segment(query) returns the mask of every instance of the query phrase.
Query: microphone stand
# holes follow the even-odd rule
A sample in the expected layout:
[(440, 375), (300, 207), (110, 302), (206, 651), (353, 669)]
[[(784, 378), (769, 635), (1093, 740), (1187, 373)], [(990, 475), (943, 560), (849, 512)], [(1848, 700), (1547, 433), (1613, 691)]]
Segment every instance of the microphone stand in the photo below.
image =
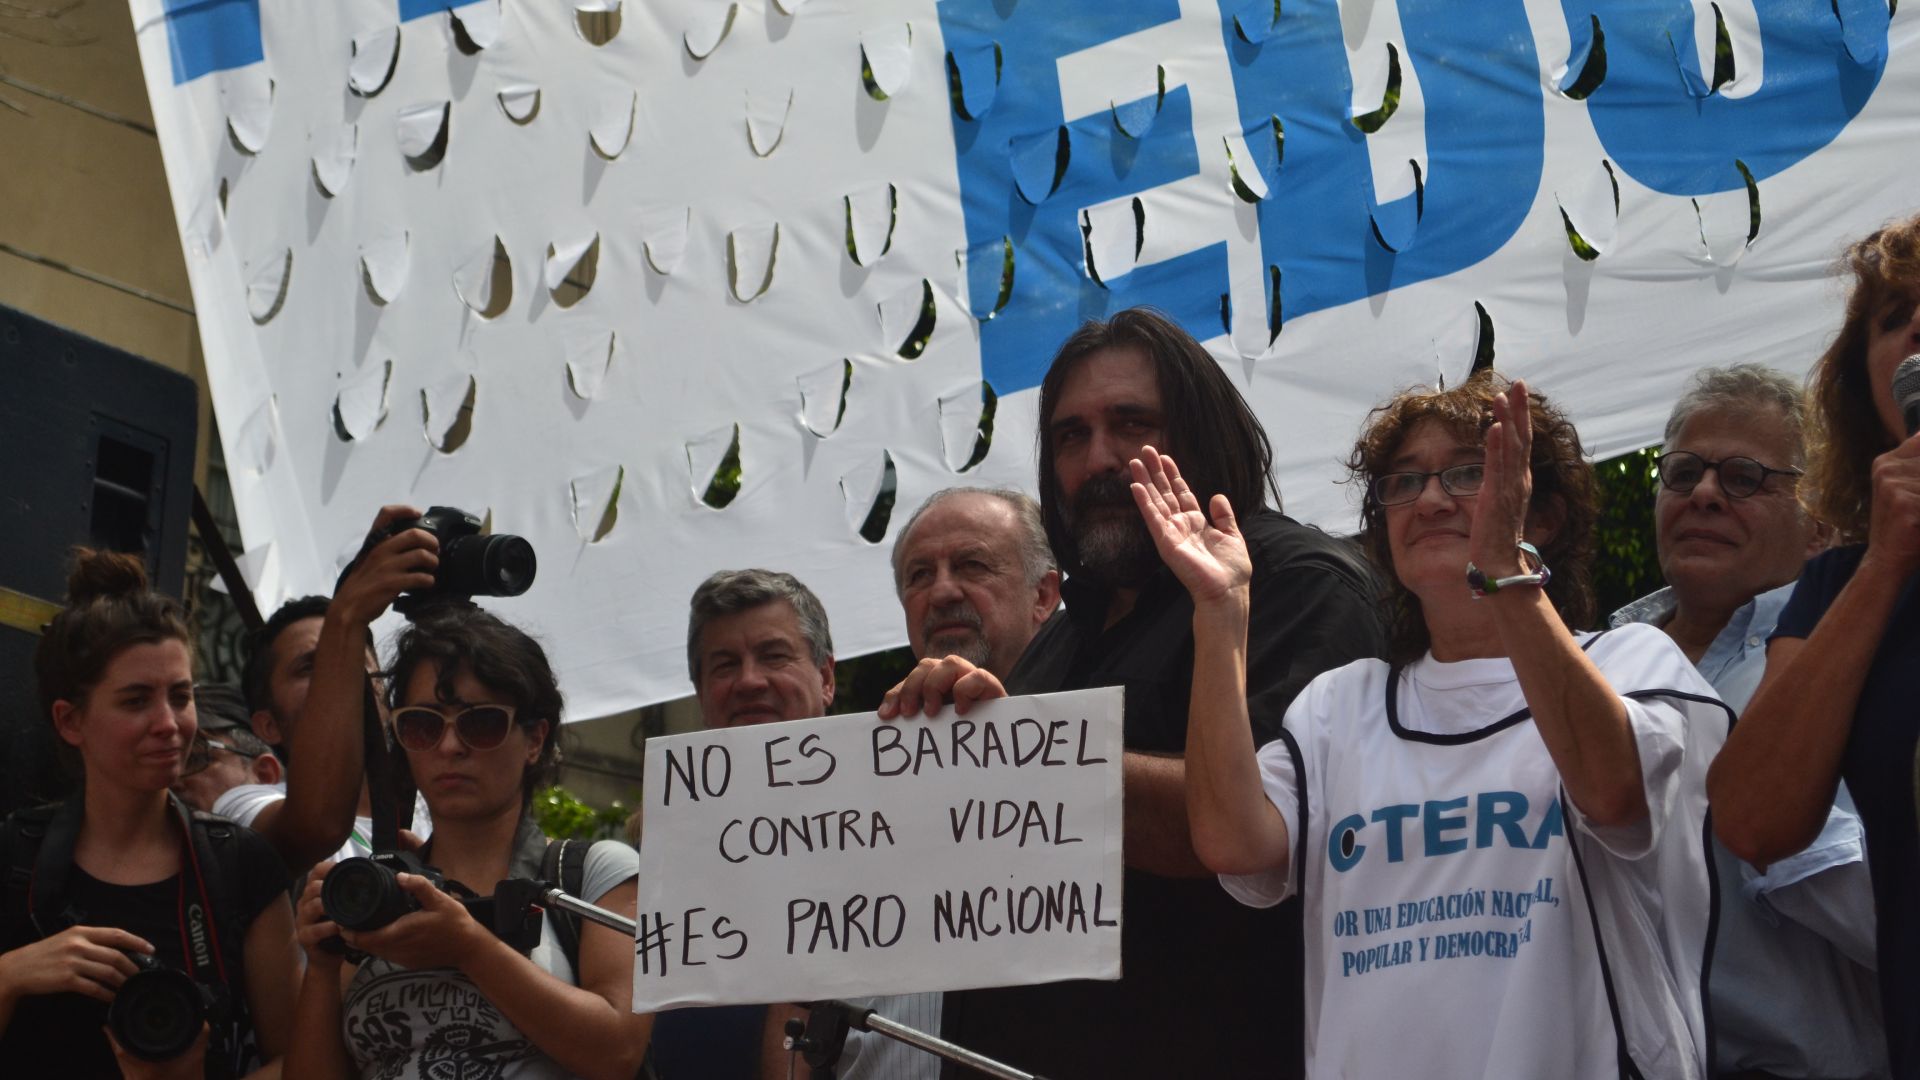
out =
[[(787, 1021), (787, 1048), (801, 1053), (811, 1068), (814, 1080), (831, 1080), (849, 1030), (870, 1031), (1000, 1080), (1044, 1080), (1038, 1077), (886, 1017), (837, 999), (796, 1004), (810, 1011), (806, 1023), (795, 1019)], [(634, 920), (580, 899), (545, 883), (540, 883), (533, 902), (562, 910), (632, 936), (638, 931)]]

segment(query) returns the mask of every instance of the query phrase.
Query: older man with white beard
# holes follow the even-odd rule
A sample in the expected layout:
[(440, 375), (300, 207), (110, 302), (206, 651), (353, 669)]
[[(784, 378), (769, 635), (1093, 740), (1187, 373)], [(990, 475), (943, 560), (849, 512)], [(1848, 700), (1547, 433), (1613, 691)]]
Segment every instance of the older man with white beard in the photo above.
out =
[(1034, 635), (1060, 604), (1060, 579), (1035, 499), (1012, 489), (950, 488), (933, 493), (916, 511), (898, 537), (892, 554), (896, 589), (904, 610), (910, 646), (916, 659), (955, 655), (1005, 681)]

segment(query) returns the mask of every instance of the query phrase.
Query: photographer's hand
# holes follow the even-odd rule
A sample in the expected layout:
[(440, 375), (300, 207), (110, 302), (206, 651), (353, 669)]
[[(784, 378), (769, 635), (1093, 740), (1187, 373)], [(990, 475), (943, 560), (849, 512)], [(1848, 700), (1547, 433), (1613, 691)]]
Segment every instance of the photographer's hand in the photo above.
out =
[[(328, 621), (338, 618), (348, 626), (366, 627), (381, 615), (404, 592), (431, 588), (438, 563), (438, 540), (422, 529), (406, 529), (371, 546), (341, 583), (328, 609)], [(421, 512), (409, 506), (392, 505), (381, 508), (369, 531), (369, 541), (399, 522), (419, 518)]]
[(420, 906), (420, 910), (400, 917), (385, 927), (371, 931), (341, 931), (342, 938), (354, 948), (409, 969), (459, 968), (481, 951), (494, 946), (504, 947), (488, 928), (477, 922), (463, 904), (418, 874), (397, 874), (397, 882)]
[(23, 997), (72, 992), (109, 1003), (120, 985), (138, 970), (126, 953), (153, 954), (150, 943), (124, 930), (108, 927), (78, 926), (0, 955), (0, 1030), (10, 1021), (14, 1005)]
[(295, 938), (305, 953), (309, 970), (337, 971), (344, 962), (343, 951), (326, 945), (340, 936), (340, 928), (327, 917), (321, 895), (324, 880), (334, 864), (329, 859), (315, 866), (298, 899), (295, 914)]

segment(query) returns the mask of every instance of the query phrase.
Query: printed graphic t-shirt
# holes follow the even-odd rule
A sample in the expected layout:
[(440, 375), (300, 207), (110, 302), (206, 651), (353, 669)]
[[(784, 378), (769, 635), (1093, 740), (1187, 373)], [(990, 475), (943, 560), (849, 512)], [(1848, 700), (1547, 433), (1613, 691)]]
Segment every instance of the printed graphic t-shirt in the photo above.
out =
[[(343, 1005), (343, 1035), (357, 1072), (366, 1080), (437, 1080), (445, 1076), (465, 1080), (560, 1080), (571, 1075), (530, 1040), (458, 969), (409, 970), (374, 957), (359, 966), (349, 985)], [(618, 841), (599, 841), (588, 849), (581, 892), (591, 902), (598, 902), (610, 890), (637, 877), (638, 852)], [(579, 982), (560, 946), (549, 912), (539, 944), (530, 955), (535, 965), (570, 984)]]
[(1305, 900), (1306, 986), (1306, 1051), (1309, 1077), (1357, 1076), (1618, 1078), (1624, 1054), (1646, 1078), (1696, 1078), (1706, 1071), (1701, 969), (1710, 941), (1712, 889), (1705, 849), (1704, 768), (1726, 735), (1729, 715), (1680, 650), (1655, 628), (1630, 626), (1581, 641), (1626, 706), (1639, 756), (1650, 815), (1629, 827), (1595, 827), (1568, 802), (1509, 662), (1499, 658), (1440, 664), (1429, 655), (1397, 673), (1380, 661), (1359, 661), (1316, 679), (1286, 713), (1287, 735), (1258, 753), (1263, 785), (1295, 840), (1291, 867), (1221, 881), (1237, 899), (1256, 906), (1277, 903), (1298, 890)]

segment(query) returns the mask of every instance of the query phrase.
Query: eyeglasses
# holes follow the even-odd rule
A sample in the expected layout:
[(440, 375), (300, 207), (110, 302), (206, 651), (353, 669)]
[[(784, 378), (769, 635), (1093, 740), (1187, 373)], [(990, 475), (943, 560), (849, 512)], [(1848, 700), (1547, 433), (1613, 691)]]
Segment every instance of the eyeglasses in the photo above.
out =
[(1459, 497), (1474, 496), (1481, 488), (1484, 476), (1484, 462), (1471, 462), (1435, 472), (1398, 472), (1381, 475), (1372, 482), (1371, 492), (1374, 499), (1380, 506), (1394, 506), (1414, 501), (1424, 492), (1429, 478), (1438, 477), (1442, 488), (1447, 494)]
[(223, 742), (205, 735), (196, 734), (188, 749), (181, 770), (181, 776), (193, 775), (210, 767), (213, 761), (213, 751), (219, 750), (228, 752), (247, 760), (253, 760), (258, 754), (248, 752), (230, 743)]
[(485, 751), (499, 747), (505, 740), (514, 720), (515, 710), (511, 705), (485, 704), (466, 707), (450, 718), (437, 709), (424, 706), (412, 706), (398, 709), (391, 715), (397, 741), (408, 751), (423, 752), (433, 749), (442, 740), (447, 724), (451, 721), (459, 741), (473, 751)]
[(1709, 469), (1717, 471), (1720, 489), (1730, 498), (1746, 498), (1761, 490), (1768, 477), (1776, 475), (1798, 478), (1803, 474), (1800, 470), (1771, 468), (1751, 458), (1736, 455), (1716, 462), (1688, 451), (1674, 451), (1663, 455), (1657, 461), (1657, 471), (1661, 486), (1680, 494), (1690, 493), (1699, 483)]

